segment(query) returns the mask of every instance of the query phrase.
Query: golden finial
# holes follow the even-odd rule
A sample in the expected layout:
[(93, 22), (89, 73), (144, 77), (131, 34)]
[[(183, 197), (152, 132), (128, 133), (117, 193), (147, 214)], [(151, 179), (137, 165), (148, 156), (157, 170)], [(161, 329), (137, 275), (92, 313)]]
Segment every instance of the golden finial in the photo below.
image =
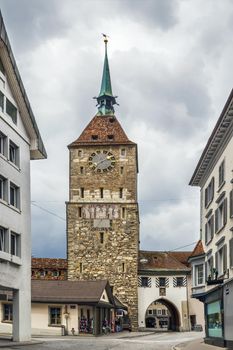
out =
[(107, 44), (109, 36), (103, 33), (101, 34), (103, 35), (105, 44)]

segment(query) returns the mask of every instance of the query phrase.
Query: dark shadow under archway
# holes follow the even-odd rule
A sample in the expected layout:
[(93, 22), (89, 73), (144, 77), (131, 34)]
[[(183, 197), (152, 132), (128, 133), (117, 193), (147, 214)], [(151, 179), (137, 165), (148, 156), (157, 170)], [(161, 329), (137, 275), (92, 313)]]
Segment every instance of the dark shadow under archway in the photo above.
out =
[(147, 313), (145, 321), (146, 327), (152, 328), (156, 328), (156, 324), (164, 322), (165, 325), (166, 323), (166, 330), (173, 331), (180, 331), (180, 317), (179, 312), (174, 304), (168, 300), (167, 299), (159, 298), (160, 299), (156, 299), (151, 305), (150, 304), (147, 310), (151, 307), (152, 304), (160, 303), (166, 307), (168, 311), (166, 317), (162, 317), (155, 312), (155, 314), (154, 315), (150, 315)]

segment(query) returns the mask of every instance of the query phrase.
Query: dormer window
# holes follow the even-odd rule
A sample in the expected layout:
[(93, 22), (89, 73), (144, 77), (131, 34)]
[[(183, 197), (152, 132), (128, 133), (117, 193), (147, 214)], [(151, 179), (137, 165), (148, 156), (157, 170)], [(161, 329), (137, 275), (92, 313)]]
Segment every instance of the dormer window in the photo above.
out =
[(92, 140), (98, 140), (98, 135), (92, 135)]
[(108, 139), (111, 140), (115, 139), (114, 138), (114, 135), (108, 135)]

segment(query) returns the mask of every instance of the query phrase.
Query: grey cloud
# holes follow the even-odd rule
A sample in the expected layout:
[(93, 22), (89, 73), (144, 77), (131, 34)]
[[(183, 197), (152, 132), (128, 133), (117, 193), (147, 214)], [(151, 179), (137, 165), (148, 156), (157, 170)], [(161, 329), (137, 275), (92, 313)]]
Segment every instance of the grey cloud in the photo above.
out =
[(132, 1), (130, 0), (124, 1), (124, 6), (122, 6), (122, 2), (118, 2), (118, 9), (121, 8), (122, 12), (125, 12), (125, 15), (144, 26), (157, 27), (163, 30), (169, 29), (175, 25), (178, 21), (177, 17), (177, 13), (179, 6), (178, 1), (174, 0), (173, 1), (167, 0), (159, 1), (161, 0), (143, 0), (145, 1), (139, 0)]

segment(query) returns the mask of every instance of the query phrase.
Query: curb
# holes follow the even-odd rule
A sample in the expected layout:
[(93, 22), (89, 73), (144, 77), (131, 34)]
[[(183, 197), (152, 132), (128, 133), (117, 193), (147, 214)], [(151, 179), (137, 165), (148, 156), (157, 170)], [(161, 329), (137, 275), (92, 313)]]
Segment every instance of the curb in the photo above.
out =
[(7, 347), (11, 348), (15, 347), (30, 346), (41, 344), (45, 343), (41, 341), (36, 341), (20, 342), (15, 342), (3, 339), (0, 339), (0, 348), (7, 348)]

